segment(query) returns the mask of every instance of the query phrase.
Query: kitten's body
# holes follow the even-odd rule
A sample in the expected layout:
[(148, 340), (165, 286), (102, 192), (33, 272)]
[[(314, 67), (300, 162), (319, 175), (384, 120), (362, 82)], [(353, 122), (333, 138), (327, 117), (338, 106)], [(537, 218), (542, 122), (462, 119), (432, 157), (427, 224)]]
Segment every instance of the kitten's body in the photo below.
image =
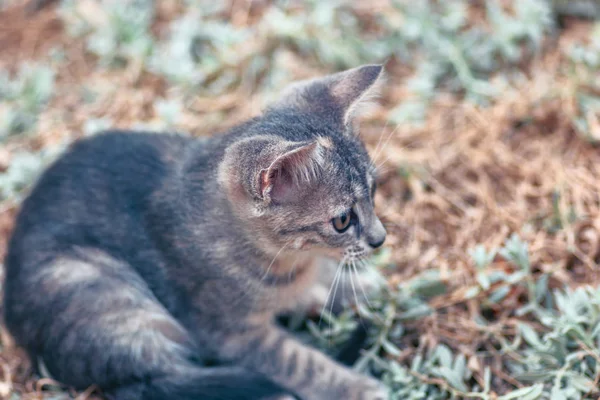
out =
[[(298, 305), (313, 284), (326, 254), (348, 247), (349, 235), (336, 235), (321, 214), (339, 208), (338, 203), (348, 204), (341, 185), (361, 197), (371, 178), (367, 153), (359, 140), (340, 132), (339, 118), (374, 82), (382, 68), (367, 67), (370, 76), (352, 76), (352, 85), (344, 87), (356, 98), (341, 108), (324, 114), (284, 99), (284, 105), (223, 135), (203, 140), (179, 136), (118, 132), (107, 133), (79, 142), (45, 173), (21, 209), (6, 260), (5, 315), (7, 326), (19, 344), (25, 347), (34, 361), (41, 361), (54, 378), (81, 389), (95, 383), (116, 399), (252, 399), (290, 392), (302, 399), (381, 399), (384, 392), (369, 378), (359, 376), (316, 351), (302, 345), (273, 324), (274, 316)], [(356, 240), (378, 241), (382, 233), (368, 200), (356, 201), (356, 212), (364, 217), (364, 227), (356, 226)], [(215, 361), (232, 367), (206, 367)], [(294, 174), (307, 178), (303, 184)]]

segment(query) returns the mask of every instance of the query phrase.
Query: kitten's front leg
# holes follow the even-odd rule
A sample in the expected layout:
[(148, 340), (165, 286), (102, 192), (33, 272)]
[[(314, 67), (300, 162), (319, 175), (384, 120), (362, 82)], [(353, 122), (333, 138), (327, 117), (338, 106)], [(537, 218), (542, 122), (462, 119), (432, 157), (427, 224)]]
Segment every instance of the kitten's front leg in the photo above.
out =
[(327, 400), (336, 399), (359, 400), (386, 400), (389, 396), (381, 383), (374, 379), (357, 373), (337, 363), (322, 353), (302, 344), (285, 332), (275, 326), (271, 325), (246, 331), (239, 336), (233, 337), (226, 347), (232, 356), (245, 367), (260, 372), (282, 386), (297, 394), (303, 400)]

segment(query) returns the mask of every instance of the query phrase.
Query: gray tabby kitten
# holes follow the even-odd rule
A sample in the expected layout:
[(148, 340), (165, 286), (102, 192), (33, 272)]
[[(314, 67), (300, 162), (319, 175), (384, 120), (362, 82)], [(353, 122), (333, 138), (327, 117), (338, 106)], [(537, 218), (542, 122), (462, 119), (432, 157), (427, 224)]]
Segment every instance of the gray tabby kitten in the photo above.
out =
[(205, 140), (181, 136), (110, 131), (78, 142), (46, 171), (22, 206), (6, 257), (5, 322), (18, 343), (57, 380), (80, 389), (96, 383), (110, 399), (264, 399), (282, 395), (308, 400), (333, 399), (386, 399), (387, 393), (376, 380), (355, 373), (316, 350), (305, 346), (274, 323), (274, 317), (304, 303), (317, 284), (316, 279), (331, 258), (355, 261), (383, 244), (386, 233), (374, 210), (375, 171), (356, 129), (355, 119), (382, 80), (382, 65), (369, 65), (291, 86), (264, 114), (220, 135)]

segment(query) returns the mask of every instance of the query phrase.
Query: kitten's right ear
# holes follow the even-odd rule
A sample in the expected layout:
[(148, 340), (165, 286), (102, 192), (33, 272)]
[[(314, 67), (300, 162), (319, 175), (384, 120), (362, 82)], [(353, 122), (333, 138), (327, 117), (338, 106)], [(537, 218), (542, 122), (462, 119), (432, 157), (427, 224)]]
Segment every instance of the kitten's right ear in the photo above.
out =
[(280, 99), (268, 108), (272, 110), (293, 109), (316, 114), (332, 119), (337, 123), (344, 126), (350, 125), (356, 117), (365, 111), (373, 104), (372, 99), (378, 96), (385, 79), (385, 73), (383, 65), (363, 65), (363, 66), (319, 78), (294, 83), (284, 90)]

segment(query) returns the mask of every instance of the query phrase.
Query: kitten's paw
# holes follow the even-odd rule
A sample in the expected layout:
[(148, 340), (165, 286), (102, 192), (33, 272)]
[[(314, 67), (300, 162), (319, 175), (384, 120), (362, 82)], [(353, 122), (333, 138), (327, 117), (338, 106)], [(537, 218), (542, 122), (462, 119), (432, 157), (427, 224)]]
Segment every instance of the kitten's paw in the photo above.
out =
[(297, 400), (295, 396), (284, 394), (283, 395), (279, 395), (271, 396), (267, 398), (261, 399), (264, 400)]
[(360, 399), (363, 400), (389, 400), (390, 394), (389, 389), (386, 388), (380, 385), (378, 388), (375, 388), (371, 390), (368, 390), (361, 395)]
[(345, 398), (352, 400), (389, 400), (389, 389), (384, 386), (382, 382), (368, 377), (360, 376), (346, 389)]

